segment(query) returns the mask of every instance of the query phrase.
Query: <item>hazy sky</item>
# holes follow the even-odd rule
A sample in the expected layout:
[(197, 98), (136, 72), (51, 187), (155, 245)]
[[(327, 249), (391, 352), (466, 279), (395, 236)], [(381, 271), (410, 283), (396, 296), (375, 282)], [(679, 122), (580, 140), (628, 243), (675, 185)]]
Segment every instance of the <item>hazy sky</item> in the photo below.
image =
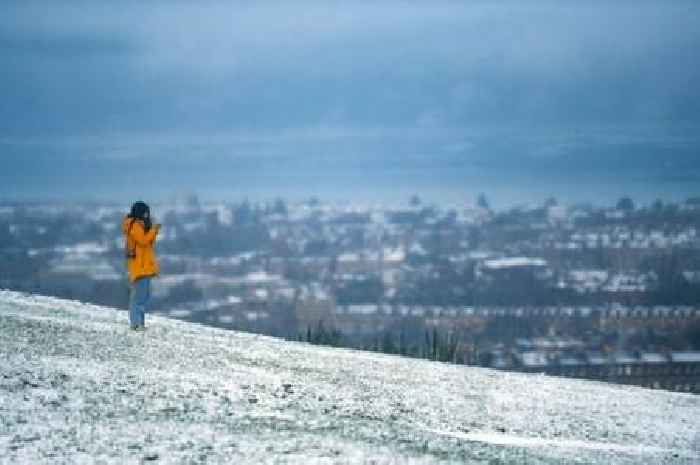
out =
[(106, 197), (127, 188), (154, 195), (182, 189), (257, 190), (261, 192), (328, 190), (339, 183), (322, 181), (344, 175), (341, 189), (370, 191), (390, 181), (399, 189), (427, 188), (443, 175), (457, 186), (487, 171), (494, 179), (514, 173), (552, 181), (551, 193), (560, 193), (556, 183), (571, 169), (588, 171), (592, 177), (622, 169), (659, 194), (696, 187), (700, 172), (700, 1), (404, 1), (308, 2), (48, 1), (4, 0), (0, 4), (0, 153), (3, 163), (0, 194), (6, 197), (97, 193)]

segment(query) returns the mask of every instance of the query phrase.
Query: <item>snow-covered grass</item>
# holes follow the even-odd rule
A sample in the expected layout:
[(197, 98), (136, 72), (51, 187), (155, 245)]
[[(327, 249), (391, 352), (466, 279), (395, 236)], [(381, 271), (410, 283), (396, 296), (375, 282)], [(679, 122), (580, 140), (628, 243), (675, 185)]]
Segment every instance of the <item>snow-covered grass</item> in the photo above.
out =
[(0, 464), (250, 463), (289, 464), (550, 464), (554, 463), (617, 464), (700, 464), (700, 396), (541, 376), (500, 372), (343, 349), (326, 348), (245, 333), (226, 331), (149, 315), (146, 333), (128, 331), (126, 312), (57, 299), (0, 291)]

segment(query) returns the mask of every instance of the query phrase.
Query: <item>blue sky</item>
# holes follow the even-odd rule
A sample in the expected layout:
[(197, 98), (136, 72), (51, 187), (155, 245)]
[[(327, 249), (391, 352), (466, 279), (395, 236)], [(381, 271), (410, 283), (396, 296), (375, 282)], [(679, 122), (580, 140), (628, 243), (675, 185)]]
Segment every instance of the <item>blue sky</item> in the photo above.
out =
[[(97, 194), (108, 198), (149, 178), (147, 195), (160, 195), (178, 188), (199, 191), (216, 186), (219, 193), (236, 184), (236, 195), (245, 195), (246, 183), (262, 193), (327, 191), (338, 183), (321, 181), (343, 175), (347, 195), (362, 191), (371, 196), (378, 184), (393, 183), (405, 190), (427, 189), (445, 173), (457, 187), (486, 171), (495, 179), (522, 173), (541, 183), (563, 184), (570, 167), (597, 177), (622, 168), (661, 196), (675, 179), (689, 185), (670, 189), (691, 192), (700, 170), (700, 3), (689, 1), (506, 1), (263, 2), (5, 1), (0, 5), (0, 97), (0, 153), (5, 167), (0, 194), (6, 197)], [(371, 184), (363, 183), (368, 173), (377, 177)]]

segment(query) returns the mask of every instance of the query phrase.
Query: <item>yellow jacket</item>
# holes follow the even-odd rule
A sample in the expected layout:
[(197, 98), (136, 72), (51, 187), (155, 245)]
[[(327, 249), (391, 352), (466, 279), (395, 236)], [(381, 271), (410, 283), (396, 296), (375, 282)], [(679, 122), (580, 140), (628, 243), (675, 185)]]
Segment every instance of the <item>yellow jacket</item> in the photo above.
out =
[(122, 229), (126, 242), (126, 250), (128, 255), (127, 264), (129, 279), (132, 282), (143, 277), (154, 276), (158, 274), (160, 270), (154, 251), (154, 246), (159, 230), (159, 226), (154, 226), (146, 233), (143, 221), (139, 220), (135, 220), (126, 216), (123, 221)]

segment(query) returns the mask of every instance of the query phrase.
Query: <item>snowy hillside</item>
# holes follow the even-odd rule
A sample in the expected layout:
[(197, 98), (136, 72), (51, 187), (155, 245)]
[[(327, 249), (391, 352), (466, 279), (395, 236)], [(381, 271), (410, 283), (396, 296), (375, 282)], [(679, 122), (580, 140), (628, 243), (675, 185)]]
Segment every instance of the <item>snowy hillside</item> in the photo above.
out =
[(243, 333), (231, 332), (150, 316), (145, 334), (127, 330), (126, 312), (55, 299), (1, 291), (0, 296), (0, 464), (77, 463), (126, 464), (130, 463), (431, 464), (443, 463), (506, 464), (577, 463), (700, 464), (700, 396), (458, 366), (348, 350), (325, 348)]

